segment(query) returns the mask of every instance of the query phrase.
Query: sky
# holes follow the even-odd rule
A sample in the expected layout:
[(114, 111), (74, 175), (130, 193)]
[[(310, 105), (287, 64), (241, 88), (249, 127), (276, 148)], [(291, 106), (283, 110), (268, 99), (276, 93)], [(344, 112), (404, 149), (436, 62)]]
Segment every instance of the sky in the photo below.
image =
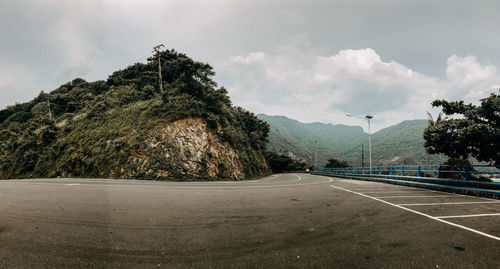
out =
[(406, 120), (426, 118), (426, 110), (435, 115), (440, 111), (429, 104), (435, 99), (458, 100), (475, 103), (500, 89), (500, 75), (496, 69), (500, 64), (500, 37), (498, 33), (500, 1), (420, 0), (344, 0), (319, 1), (311, 0), (123, 0), (24, 0), (0, 1), (0, 108), (31, 100), (42, 91), (48, 92), (77, 77), (90, 81), (105, 79), (113, 72), (136, 62), (144, 62), (152, 53), (152, 48), (161, 43), (215, 68), (215, 82), (227, 89), (233, 103), (257, 114), (282, 115), (304, 122), (320, 122), (336, 124), (359, 125), (367, 130), (366, 121), (344, 115), (373, 115), (372, 132)]

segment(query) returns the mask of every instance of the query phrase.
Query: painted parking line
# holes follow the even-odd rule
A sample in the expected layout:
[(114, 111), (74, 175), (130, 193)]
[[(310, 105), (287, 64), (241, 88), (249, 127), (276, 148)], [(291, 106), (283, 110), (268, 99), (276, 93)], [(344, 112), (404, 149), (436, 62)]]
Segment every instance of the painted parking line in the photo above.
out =
[(366, 194), (376, 194), (393, 193), (403, 193), (420, 192), (424, 192), (427, 190), (408, 190), (406, 191), (381, 191), (365, 192), (362, 193)]
[(459, 218), (476, 217), (493, 216), (500, 216), (500, 213), (490, 213), (486, 214), (481, 214), (465, 215), (447, 216), (439, 216), (434, 218), (436, 218), (440, 219), (451, 218)]
[(496, 202), (497, 201), (486, 201), (482, 202), (453, 202), (435, 203), (414, 203), (398, 204), (396, 205), (405, 206), (423, 206), (442, 205), (457, 205), (476, 204), (491, 204), (500, 203), (500, 201)]
[[(423, 188), (415, 187), (396, 185), (392, 185), (391, 183), (389, 189), (388, 189), (388, 185), (387, 183), (383, 183), (375, 182), (380, 185), (378, 185), (370, 186), (372, 187), (365, 185), (367, 189), (363, 188), (361, 188), (351, 189), (354, 191), (359, 191), (364, 193), (364, 191), (369, 190), (367, 191), (383, 190), (391, 190), (395, 191), (399, 189), (406, 189), (410, 188), (415, 189), (421, 189)], [(433, 190), (424, 188), (424, 190), (426, 190), (430, 192), (443, 193), (456, 196), (468, 197), (472, 197), (471, 195), (467, 195), (463, 194), (455, 193), (444, 191)], [(475, 198), (483, 200), (494, 201), (498, 201), (498, 199), (483, 197), (476, 196)], [(396, 186), (400, 186), (401, 187), (396, 187)], [(342, 180), (337, 180), (340, 181)]]
[(474, 229), (461, 225), (444, 220), (415, 210), (398, 205), (384, 200), (351, 190), (335, 186), (336, 185), (330, 185), (330, 187), (334, 188), (355, 194), (371, 199), (390, 205), (399, 208), (431, 219), (459, 228), (478, 234), (495, 240), (500, 241), (500, 237), (485, 233), (478, 230)]
[(376, 197), (372, 197), (375, 198), (380, 199), (397, 198), (437, 198), (450, 197), (454, 197), (451, 195), (422, 195), (420, 196), (390, 196)]
[[(384, 191), (382, 190), (392, 191), (405, 190), (409, 188), (407, 187), (401, 187), (385, 186), (381, 186), (371, 187), (367, 186), (366, 188), (355, 188), (352, 190), (357, 191)], [(421, 189), (419, 189), (415, 188), (415, 189), (419, 190), (423, 190)]]

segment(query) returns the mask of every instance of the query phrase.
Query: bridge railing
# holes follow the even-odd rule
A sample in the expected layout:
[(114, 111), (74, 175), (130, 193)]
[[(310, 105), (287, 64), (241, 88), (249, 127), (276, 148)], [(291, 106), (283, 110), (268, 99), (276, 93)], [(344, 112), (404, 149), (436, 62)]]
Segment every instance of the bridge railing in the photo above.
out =
[(407, 176), (418, 177), (441, 178), (447, 178), (468, 180), (475, 179), (483, 179), (500, 178), (500, 166), (488, 165), (470, 165), (459, 168), (457, 166), (447, 165), (401, 165), (379, 166), (365, 167), (349, 167), (327, 168), (318, 168), (313, 172), (314, 174), (329, 175), (341, 174), (348, 175), (372, 175)]

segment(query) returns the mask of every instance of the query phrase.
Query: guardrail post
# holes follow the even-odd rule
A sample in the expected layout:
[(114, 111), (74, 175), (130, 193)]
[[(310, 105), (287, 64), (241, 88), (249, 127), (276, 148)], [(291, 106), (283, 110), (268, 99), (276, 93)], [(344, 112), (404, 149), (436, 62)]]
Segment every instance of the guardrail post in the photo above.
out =
[(358, 167), (356, 167), (356, 172), (354, 173), (358, 174)]
[(389, 166), (389, 175), (392, 175), (392, 166), (393, 165)]
[(401, 172), (401, 176), (404, 176), (405, 174), (405, 167), (403, 164)]
[(440, 178), (441, 176), (441, 165), (438, 165), (437, 176), (437, 178)]
[(421, 166), (419, 163), (417, 170), (417, 177), (420, 177), (421, 175)]
[(464, 178), (465, 180), (469, 180), (470, 176), (470, 170), (471, 170), (468, 164), (467, 166), (466, 164), (465, 169), (466, 169)]
[(383, 174), (382, 173), (382, 166), (379, 166), (379, 175)]
[(363, 167), (363, 169), (362, 174), (365, 175), (365, 167)]

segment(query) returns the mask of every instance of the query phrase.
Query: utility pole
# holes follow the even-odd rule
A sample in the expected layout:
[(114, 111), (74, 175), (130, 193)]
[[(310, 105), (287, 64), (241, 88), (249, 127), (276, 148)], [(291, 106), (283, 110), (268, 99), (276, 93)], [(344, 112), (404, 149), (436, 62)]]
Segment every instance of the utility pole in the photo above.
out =
[(52, 120), (52, 118), (50, 106), (50, 99), (51, 98), (47, 97), (48, 108), (49, 116), (50, 120)]
[(362, 147), (361, 154), (361, 167), (364, 167), (364, 144), (360, 145), (362, 146), (361, 149)]
[(370, 170), (370, 175), (372, 172), (372, 157), (371, 140), (371, 135), (370, 124), (370, 120), (374, 117), (370, 115), (368, 115), (364, 118), (366, 118), (368, 122), (369, 138), (369, 154)]
[(366, 117), (356, 116), (358, 115), (344, 114), (348, 117), (354, 117), (362, 119), (366, 119), (368, 123), (368, 130), (369, 150), (369, 157), (370, 171), (370, 175), (372, 172), (372, 159), (371, 136), (371, 129), (370, 122), (373, 117), (374, 116), (368, 115), (364, 116)]
[(317, 148), (317, 142), (319, 141), (314, 141), (315, 143), (315, 148), (313, 156), (313, 168), (315, 168), (315, 163)]
[(153, 49), (153, 52), (156, 52), (158, 60), (158, 69), (159, 81), (160, 93), (163, 93), (162, 81), (161, 70), (160, 50), (161, 47), (165, 47), (163, 46), (165, 45), (161, 44), (157, 46), (156, 45)]

